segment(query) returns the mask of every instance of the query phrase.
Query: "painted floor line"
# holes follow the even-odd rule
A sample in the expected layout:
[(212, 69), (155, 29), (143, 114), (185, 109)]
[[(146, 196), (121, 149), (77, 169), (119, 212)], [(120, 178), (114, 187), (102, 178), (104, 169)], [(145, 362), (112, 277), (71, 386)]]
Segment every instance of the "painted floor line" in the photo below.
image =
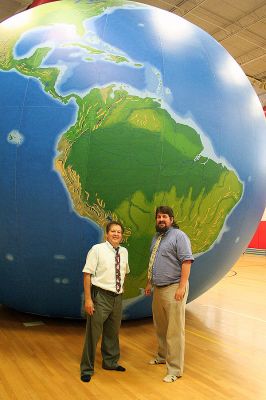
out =
[(246, 318), (247, 318), (261, 322), (266, 323), (266, 320), (259, 318), (251, 316), (246, 314), (240, 313), (233, 311), (229, 310), (219, 307), (211, 305), (207, 305), (201, 304), (202, 307), (206, 307), (218, 309), (229, 313), (245, 317)]
[(243, 349), (236, 346), (227, 342), (226, 341), (213, 339), (209, 337), (202, 334), (197, 333), (197, 332), (186, 329), (186, 333), (190, 333), (207, 341), (215, 344), (221, 346), (232, 349), (236, 352), (246, 356), (250, 355), (249, 354), (247, 351), (243, 351)]

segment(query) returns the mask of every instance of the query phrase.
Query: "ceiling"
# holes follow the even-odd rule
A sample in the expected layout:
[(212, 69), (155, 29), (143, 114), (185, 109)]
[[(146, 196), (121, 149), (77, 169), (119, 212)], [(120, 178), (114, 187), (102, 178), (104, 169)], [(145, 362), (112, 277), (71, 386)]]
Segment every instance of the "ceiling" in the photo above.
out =
[[(140, 2), (152, 5), (171, 12), (184, 18), (198, 26), (213, 36), (235, 59), (245, 72), (257, 93), (263, 106), (266, 106), (266, 0), (162, 0), (150, 0), (140, 1)], [(1, 0), (0, 17), (1, 21), (23, 10), (34, 1), (32, 0)]]

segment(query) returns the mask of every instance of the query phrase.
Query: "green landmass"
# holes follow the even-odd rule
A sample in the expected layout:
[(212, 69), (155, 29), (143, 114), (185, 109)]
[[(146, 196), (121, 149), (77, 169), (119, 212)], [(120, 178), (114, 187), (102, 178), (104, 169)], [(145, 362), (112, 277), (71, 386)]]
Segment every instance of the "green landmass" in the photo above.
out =
[(110, 86), (103, 89), (94, 89), (80, 101), (77, 122), (62, 137), (58, 147), (60, 153), (56, 164), (72, 196), (73, 203), (80, 215), (90, 218), (104, 227), (108, 217), (122, 220), (128, 230), (126, 235), (128, 248), (132, 249), (130, 253), (131, 275), (127, 283), (127, 293), (130, 297), (137, 294), (137, 288), (144, 286), (145, 276), (145, 267), (148, 263), (150, 241), (154, 233), (154, 210), (158, 204), (168, 204), (173, 207), (180, 227), (190, 236), (194, 253), (206, 252), (217, 238), (224, 224), (226, 217), (239, 200), (242, 193), (242, 186), (234, 172), (223, 165), (198, 155), (204, 150), (199, 134), (191, 127), (178, 123), (161, 107), (160, 103), (150, 98), (141, 98)]
[(71, 43), (66, 46), (68, 47), (78, 47), (82, 48), (86, 50), (91, 54), (103, 54), (106, 52), (92, 47), (90, 46), (83, 45), (79, 43)]
[[(105, 60), (108, 61), (118, 63), (116, 64), (123, 63), (129, 63), (130, 65), (130, 62), (126, 57), (119, 55), (107, 53), (106, 51), (100, 50), (96, 48), (89, 46), (84, 45), (79, 43), (74, 43), (67, 45), (67, 47), (72, 46), (74, 46), (82, 48), (88, 51), (89, 54), (101, 55), (104, 54), (105, 56)], [(142, 67), (141, 66), (143, 65), (139, 64), (134, 64), (134, 66)], [(86, 60), (91, 61), (89, 60), (93, 61), (93, 59), (91, 58), (86, 58)]]
[(106, 56), (106, 60), (108, 61), (112, 61), (119, 64), (119, 63), (123, 63), (124, 62), (128, 63), (129, 61), (126, 57), (112, 54), (110, 54)]
[(23, 59), (17, 60), (14, 59), (11, 64), (13, 69), (14, 68), (23, 75), (26, 76), (34, 77), (39, 80), (42, 84), (45, 91), (55, 98), (59, 100), (63, 103), (67, 103), (73, 95), (62, 97), (55, 91), (55, 86), (60, 70), (57, 68), (50, 67), (48, 68), (39, 67), (44, 58), (48, 54), (51, 49), (43, 47), (45, 48), (38, 48), (31, 57)]
[[(119, 55), (107, 53), (106, 51), (100, 50), (96, 48), (89, 46), (84, 45), (79, 43), (70, 43), (72, 44), (68, 44), (67, 47), (73, 46), (82, 48), (88, 51), (89, 54), (101, 55), (104, 54), (105, 56), (105, 60), (108, 61), (118, 63), (116, 64), (123, 63), (129, 63), (130, 65), (130, 62), (126, 57)], [(134, 64), (134, 66), (140, 67), (143, 65), (139, 64)], [(93, 58), (86, 58), (86, 60), (91, 61), (93, 61)]]

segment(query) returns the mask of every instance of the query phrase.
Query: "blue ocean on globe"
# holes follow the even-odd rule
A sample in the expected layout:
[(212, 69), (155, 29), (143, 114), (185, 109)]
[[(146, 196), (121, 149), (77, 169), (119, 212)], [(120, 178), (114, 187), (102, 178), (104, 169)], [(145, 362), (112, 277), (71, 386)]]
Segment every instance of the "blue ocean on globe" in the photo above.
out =
[[(235, 174), (243, 189), (240, 197), (225, 217), (222, 229), (207, 250), (196, 252), (190, 280), (190, 302), (222, 278), (245, 249), (255, 230), (265, 207), (266, 191), (266, 126), (261, 104), (244, 73), (222, 46), (204, 31), (184, 20), (156, 8), (133, 2), (80, 2), (64, 0), (33, 9), (20, 14), (33, 20), (61, 10), (65, 7), (90, 7), (103, 4), (103, 11), (84, 19), (82, 35), (69, 21), (27, 27), (18, 37), (12, 52), (17, 64), (9, 69), (1, 60), (1, 53), (5, 54), (5, 40), (0, 38), (0, 172), (1, 195), (0, 200), (1, 225), (0, 242), (0, 302), (18, 310), (44, 315), (78, 318), (83, 315), (83, 291), (82, 270), (88, 250), (95, 244), (103, 240), (104, 226), (78, 212), (66, 182), (55, 166), (55, 161), (59, 154), (59, 144), (63, 136), (77, 122), (79, 110), (77, 99), (82, 99), (94, 89), (114, 88), (112, 97), (118, 89), (142, 99), (149, 98), (167, 112), (176, 122), (193, 128), (199, 135), (204, 148), (200, 157), (225, 166)], [(52, 94), (48, 83), (28, 72), (24, 74), (22, 60), (28, 60), (40, 48), (49, 48), (39, 67), (48, 71), (54, 68), (60, 70), (54, 86), (56, 95)], [(143, 296), (145, 281), (143, 272), (142, 285), (138, 280), (137, 295), (124, 297), (124, 319), (137, 318), (151, 314), (151, 299)], [(128, 246), (134, 276), (134, 256), (138, 256), (144, 272), (147, 267), (151, 235), (144, 238), (142, 247)], [(154, 232), (154, 212), (149, 215), (149, 230)], [(120, 153), (121, 172), (127, 154)], [(126, 217), (116, 211), (116, 215), (128, 226)], [(203, 187), (210, 177), (203, 174), (201, 178)], [(5, 22), (0, 25), (0, 32), (6, 28)], [(186, 165), (187, 174), (192, 165)], [(109, 185), (103, 178), (102, 185)]]

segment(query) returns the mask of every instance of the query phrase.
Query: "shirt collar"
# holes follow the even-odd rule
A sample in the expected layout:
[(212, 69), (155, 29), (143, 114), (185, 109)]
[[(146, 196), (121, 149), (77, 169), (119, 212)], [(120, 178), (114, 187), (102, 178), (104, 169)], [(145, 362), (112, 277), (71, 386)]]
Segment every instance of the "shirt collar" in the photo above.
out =
[[(168, 228), (167, 231), (162, 234), (163, 236), (167, 235), (170, 231), (174, 229), (172, 226)], [(159, 232), (157, 232), (157, 237), (161, 235), (161, 233)]]
[[(106, 242), (105, 242), (109, 248), (115, 251), (115, 249), (107, 239)], [(120, 248), (120, 246), (117, 247)]]

